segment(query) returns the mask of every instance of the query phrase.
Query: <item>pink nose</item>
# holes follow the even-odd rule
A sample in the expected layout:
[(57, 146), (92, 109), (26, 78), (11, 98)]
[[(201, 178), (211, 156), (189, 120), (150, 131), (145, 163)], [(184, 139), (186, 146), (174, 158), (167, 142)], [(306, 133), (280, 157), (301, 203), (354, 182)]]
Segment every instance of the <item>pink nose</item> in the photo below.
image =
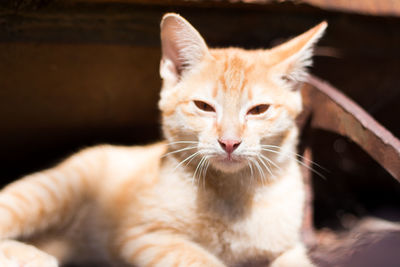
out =
[(222, 148), (229, 154), (231, 154), (241, 143), (241, 141), (240, 140), (226, 139), (220, 139), (218, 141)]

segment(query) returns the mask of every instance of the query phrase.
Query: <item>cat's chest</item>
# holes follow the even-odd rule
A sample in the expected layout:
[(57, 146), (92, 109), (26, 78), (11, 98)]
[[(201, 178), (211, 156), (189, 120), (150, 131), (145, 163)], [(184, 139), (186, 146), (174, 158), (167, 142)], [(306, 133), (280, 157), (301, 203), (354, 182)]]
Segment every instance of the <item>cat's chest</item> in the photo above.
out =
[(276, 188), (260, 192), (252, 197), (249, 202), (240, 201), (223, 203), (216, 207), (208, 203), (203, 207), (202, 212), (198, 212), (196, 217), (199, 227), (193, 231), (195, 239), (230, 265), (249, 260), (258, 260), (271, 259), (295, 243), (298, 237), (297, 233), (300, 222), (300, 217), (302, 199), (298, 197), (288, 197), (284, 192), (289, 192), (289, 186), (282, 184)]
[[(199, 213), (196, 219), (198, 223), (199, 227), (193, 231), (193, 238), (222, 259), (230, 265), (241, 261), (257, 257), (269, 256), (269, 244), (268, 240), (271, 235), (271, 229), (266, 225), (266, 221), (262, 219), (263, 209), (256, 208), (246, 213), (243, 217), (239, 218), (220, 216), (214, 213)], [(260, 215), (257, 219), (257, 213)]]
[[(263, 259), (272, 257), (293, 244), (297, 237), (297, 232), (301, 215), (302, 199), (293, 189), (292, 183), (283, 182), (267, 190), (258, 192), (248, 198), (233, 197), (229, 198), (223, 198), (207, 193), (203, 194), (190, 183), (170, 178), (167, 184), (161, 184), (155, 195), (157, 199), (159, 210), (156, 214), (166, 213), (171, 220), (167, 225), (175, 225), (184, 233), (230, 265), (249, 259)], [(244, 193), (239, 191), (238, 195)]]

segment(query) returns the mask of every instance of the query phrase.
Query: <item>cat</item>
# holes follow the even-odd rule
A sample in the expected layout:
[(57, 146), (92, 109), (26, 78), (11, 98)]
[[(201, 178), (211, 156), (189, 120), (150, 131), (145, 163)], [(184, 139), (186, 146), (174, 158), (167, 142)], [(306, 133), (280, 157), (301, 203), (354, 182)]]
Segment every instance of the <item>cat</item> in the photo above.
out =
[(246, 50), (239, 48), (210, 49), (196, 29), (178, 14), (167, 13), (161, 23), (162, 57), (160, 65), (160, 74), (163, 81), (159, 105), (162, 115), (162, 125), (165, 141), (151, 145), (130, 147), (102, 145), (82, 150), (53, 168), (29, 175), (6, 186), (0, 193), (0, 266), (57, 266), (65, 262), (94, 262), (118, 266), (234, 266), (248, 262), (259, 263), (265, 266), (313, 266), (300, 239), (304, 197), (302, 178), (296, 156), (298, 133), (295, 121), (303, 106), (299, 86), (307, 78), (307, 68), (311, 63), (313, 46), (322, 35), (328, 23), (323, 22), (304, 33), (272, 49)]

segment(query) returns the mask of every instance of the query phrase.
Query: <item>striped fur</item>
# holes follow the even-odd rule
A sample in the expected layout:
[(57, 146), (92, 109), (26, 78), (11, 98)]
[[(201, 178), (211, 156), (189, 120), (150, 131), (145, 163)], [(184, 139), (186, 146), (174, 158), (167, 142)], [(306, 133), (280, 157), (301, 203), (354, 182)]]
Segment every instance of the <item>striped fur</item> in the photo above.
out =
[[(159, 106), (161, 110), (166, 141), (142, 147), (123, 147), (104, 145), (83, 150), (53, 168), (29, 175), (0, 190), (0, 266), (55, 266), (64, 262), (107, 264), (112, 266), (233, 266), (247, 261), (280, 266), (312, 266), (299, 237), (304, 197), (302, 181), (295, 154), (298, 135), (295, 120), (301, 109), (301, 95), (294, 87), (297, 78), (306, 76), (305, 67), (310, 63), (311, 49), (327, 25), (323, 23), (294, 39), (274, 49), (249, 51), (236, 48), (209, 49), (199, 34), (186, 20), (175, 14), (166, 14), (162, 23), (163, 56), (160, 68), (163, 85)], [(235, 149), (226, 147), (235, 142)]]

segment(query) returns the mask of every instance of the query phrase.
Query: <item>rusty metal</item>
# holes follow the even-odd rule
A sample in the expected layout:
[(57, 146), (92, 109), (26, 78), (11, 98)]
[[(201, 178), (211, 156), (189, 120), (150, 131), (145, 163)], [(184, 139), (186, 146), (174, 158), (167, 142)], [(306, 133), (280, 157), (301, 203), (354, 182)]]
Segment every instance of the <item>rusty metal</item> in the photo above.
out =
[(304, 86), (303, 91), (304, 106), (311, 109), (311, 127), (318, 128), (334, 132), (348, 137), (362, 148), (384, 168), (395, 178), (400, 182), (400, 141), (381, 125), (376, 121), (365, 111), (353, 101), (336, 89), (327, 83), (322, 81), (315, 77), (310, 77), (309, 82)]

